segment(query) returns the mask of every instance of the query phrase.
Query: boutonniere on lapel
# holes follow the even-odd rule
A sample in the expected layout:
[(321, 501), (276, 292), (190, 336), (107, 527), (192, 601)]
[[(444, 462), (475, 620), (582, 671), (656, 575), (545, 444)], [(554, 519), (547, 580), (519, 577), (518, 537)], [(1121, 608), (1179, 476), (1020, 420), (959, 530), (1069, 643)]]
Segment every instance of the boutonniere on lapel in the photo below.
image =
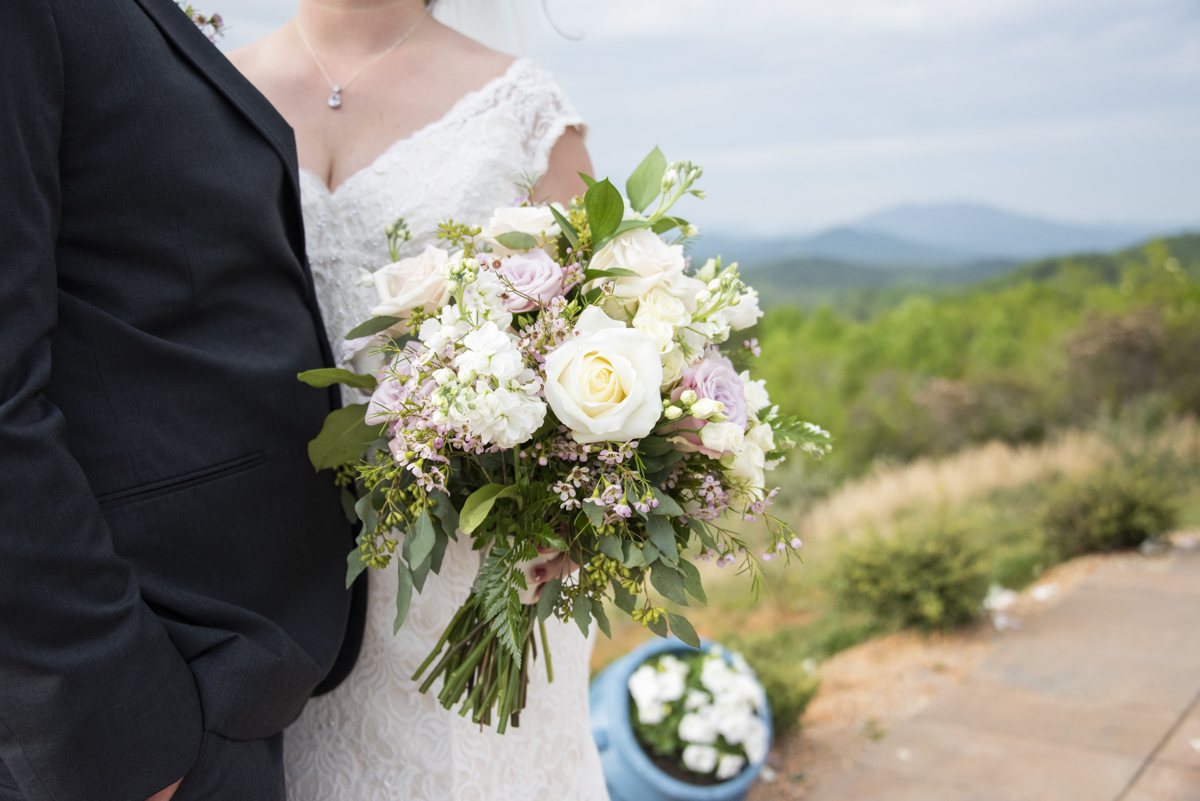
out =
[(215, 42), (217, 38), (223, 35), (225, 30), (225, 24), (222, 17), (218, 14), (206, 16), (195, 10), (191, 4), (180, 0), (176, 0), (176, 3), (184, 12), (211, 41)]

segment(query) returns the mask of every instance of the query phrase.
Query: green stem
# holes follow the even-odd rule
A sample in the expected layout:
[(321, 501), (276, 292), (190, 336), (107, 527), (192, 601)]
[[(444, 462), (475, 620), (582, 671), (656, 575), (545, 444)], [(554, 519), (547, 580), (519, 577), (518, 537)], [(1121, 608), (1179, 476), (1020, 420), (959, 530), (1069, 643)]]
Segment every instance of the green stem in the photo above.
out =
[(467, 611), (475, 606), (475, 600), (473, 594), (460, 608), (451, 622), (446, 628), (435, 646), (429, 655), (414, 674), (411, 680), (416, 681), (426, 669), (435, 659), (439, 654), (450, 635)]
[(550, 650), (548, 646), (546, 630), (544, 625), (544, 621), (539, 617), (538, 622), (543, 651), (545, 659), (548, 682), (552, 683), (554, 679), (553, 674), (553, 670)]

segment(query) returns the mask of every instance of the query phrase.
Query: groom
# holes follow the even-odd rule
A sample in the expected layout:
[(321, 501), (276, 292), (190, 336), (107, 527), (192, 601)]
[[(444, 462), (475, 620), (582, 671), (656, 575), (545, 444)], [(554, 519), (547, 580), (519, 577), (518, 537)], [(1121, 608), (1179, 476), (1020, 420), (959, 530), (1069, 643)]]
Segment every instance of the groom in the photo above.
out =
[(344, 588), (345, 558), (354, 540), (329, 473), (314, 474), (305, 449), (338, 397), (300, 385), (297, 372), (332, 364), (305, 258), (293, 136), (287, 125), (170, 0), (21, 0), (7, 4), (0, 36), (0, 800), (142, 801), (146, 798), (282, 800), (281, 733), (314, 691), (330, 688), (349, 670), (360, 642), (363, 604)]

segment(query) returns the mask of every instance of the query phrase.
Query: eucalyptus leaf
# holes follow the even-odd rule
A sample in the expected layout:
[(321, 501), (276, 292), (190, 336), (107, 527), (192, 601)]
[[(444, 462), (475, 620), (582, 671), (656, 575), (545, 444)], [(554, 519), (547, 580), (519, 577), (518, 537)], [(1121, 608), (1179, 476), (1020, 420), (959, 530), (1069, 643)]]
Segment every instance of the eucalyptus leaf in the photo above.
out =
[(701, 602), (703, 605), (707, 605), (707, 598), (702, 586), (701, 577), (699, 570), (689, 559), (680, 559), (679, 566), (683, 575), (682, 580), (684, 589), (697, 600)]
[(573, 610), (573, 616), (583, 635), (587, 636), (591, 618), (592, 604), (591, 600), (585, 595), (580, 595), (575, 600)]
[(661, 456), (675, 449), (673, 444), (669, 442), (664, 437), (652, 436), (647, 436), (639, 440), (637, 449), (639, 453), (650, 456)]
[(633, 208), (640, 213), (662, 192), (662, 180), (666, 170), (667, 162), (660, 149), (656, 146), (631, 174), (626, 183), (626, 193)]
[(622, 560), (622, 565), (627, 568), (643, 567), (647, 564), (642, 549), (632, 542), (627, 540), (622, 542), (622, 549), (624, 556)]
[(484, 485), (469, 496), (463, 506), (459, 516), (459, 529), (466, 534), (470, 534), (484, 522), (496, 501), (504, 498), (515, 499), (521, 505), (520, 489), (513, 485), (496, 483)]
[(431, 571), (435, 574), (440, 574), (442, 564), (449, 542), (449, 538), (441, 526), (435, 523), (435, 542), (430, 555), (430, 565)]
[(503, 247), (510, 250), (519, 251), (526, 251), (538, 247), (538, 240), (533, 236), (527, 233), (514, 231), (500, 234), (494, 237), (497, 242)]
[(682, 641), (696, 648), (700, 648), (700, 640), (695, 630), (688, 620), (682, 616), (672, 613), (668, 613), (671, 632)]
[(355, 509), (357, 501), (353, 493), (343, 486), (340, 493), (340, 499), (343, 511), (348, 521), (352, 524), (359, 523), (359, 518)]
[(683, 509), (675, 500), (664, 491), (656, 487), (651, 488), (658, 503), (652, 510), (653, 515), (674, 516), (679, 516), (683, 514)]
[(333, 411), (327, 415), (320, 433), (308, 445), (308, 455), (316, 470), (328, 469), (355, 462), (366, 454), (367, 446), (379, 436), (382, 425), (368, 425), (365, 420), (367, 404), (353, 404)]
[(371, 506), (369, 496), (365, 496), (356, 503), (354, 510), (357, 515), (363, 522), (363, 526), (357, 538), (355, 547), (347, 556), (347, 567), (346, 586), (348, 589), (367, 566), (361, 550), (362, 543), (372, 536), (377, 524), (377, 517), (375, 511)]
[(646, 565), (652, 565), (660, 558), (661, 553), (652, 541), (648, 540), (642, 543), (641, 552), (642, 557)]
[(411, 568), (412, 579), (415, 587), (418, 592), (422, 591), (431, 569), (432, 554), (425, 556), (425, 559)]
[(621, 542), (619, 538), (613, 535), (605, 535), (599, 536), (598, 549), (605, 555), (617, 561), (622, 561), (624, 557), (622, 551)]
[(717, 544), (715, 540), (704, 523), (693, 519), (688, 521), (688, 526), (696, 533), (703, 545), (709, 548), (716, 548)]
[(584, 197), (584, 204), (593, 237), (594, 248), (598, 249), (612, 236), (621, 222), (624, 212), (624, 201), (620, 193), (607, 178), (589, 187)]
[(374, 317), (351, 330), (345, 337), (346, 341), (374, 335), (390, 328), (402, 322), (400, 318), (385, 316)]
[(541, 595), (537, 603), (537, 613), (539, 620), (544, 622), (552, 614), (558, 599), (561, 588), (561, 578), (555, 578), (546, 582), (543, 586)]
[(459, 514), (446, 494), (440, 491), (435, 491), (428, 496), (434, 501), (433, 513), (441, 521), (443, 529), (451, 539), (457, 542), (457, 530), (459, 526)]
[(599, 530), (602, 524), (604, 513), (603, 508), (601, 505), (585, 500), (582, 504), (582, 509), (587, 519), (594, 529)]
[(591, 604), (591, 615), (595, 620), (600, 630), (611, 640), (611, 631), (610, 624), (602, 603), (593, 601)]
[(549, 207), (564, 236), (565, 236), (573, 248), (578, 244), (578, 234), (576, 230), (566, 217), (559, 212), (552, 204)]
[(650, 577), (652, 586), (667, 599), (681, 606), (687, 606), (688, 604), (684, 591), (683, 581), (678, 572), (661, 563), (650, 569)]
[(653, 633), (662, 638), (666, 639), (668, 636), (668, 625), (666, 617), (661, 617), (656, 621), (647, 623), (647, 626)]
[(347, 565), (346, 586), (348, 590), (358, 577), (366, 568), (366, 563), (362, 557), (362, 553), (357, 545), (347, 555)]
[(312, 387), (323, 388), (336, 384), (343, 384), (347, 386), (370, 390), (376, 387), (377, 381), (374, 376), (358, 374), (341, 368), (323, 368), (306, 371), (298, 374), (296, 378)]
[(656, 514), (651, 516), (646, 523), (649, 539), (668, 560), (674, 563), (679, 561), (679, 554), (674, 529), (669, 519)]
[(396, 560), (398, 583), (396, 599), (396, 614), (393, 631), (394, 634), (399, 631), (409, 612), (414, 584), (413, 578), (407, 566), (401, 560)]
[(620, 583), (618, 578), (614, 577), (612, 580), (612, 586), (614, 594), (614, 604), (621, 610), (630, 615), (636, 607), (636, 600), (635, 596), (627, 591)]
[(436, 536), (427, 511), (423, 511), (409, 530), (407, 535), (410, 541), (409, 552), (409, 565), (420, 565), (431, 554), (436, 542)]

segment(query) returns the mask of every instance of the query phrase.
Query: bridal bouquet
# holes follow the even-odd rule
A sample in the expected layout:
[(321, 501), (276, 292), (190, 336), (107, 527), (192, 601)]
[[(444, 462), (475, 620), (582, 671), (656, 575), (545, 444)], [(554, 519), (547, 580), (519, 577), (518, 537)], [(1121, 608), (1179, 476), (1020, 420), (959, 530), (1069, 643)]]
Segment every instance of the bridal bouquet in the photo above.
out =
[[(777, 490), (767, 491), (764, 476), (795, 445), (817, 458), (829, 449), (829, 435), (817, 426), (781, 416), (762, 384), (732, 362), (757, 346), (750, 340), (736, 353), (721, 352), (732, 331), (751, 327), (760, 316), (756, 292), (717, 259), (689, 272), (683, 246), (696, 228), (670, 212), (683, 196), (705, 197), (694, 185), (702, 170), (685, 161), (668, 164), (657, 147), (628, 178), (625, 196), (608, 180), (596, 181), (568, 208), (532, 202), (498, 210), (484, 228), (447, 220), (437, 235), (447, 245), (401, 260), (399, 250), (410, 235), (402, 220), (386, 229), (393, 262), (365, 277), (380, 296), (373, 316), (347, 336), (352, 364), (375, 359), (372, 370), (314, 370), (299, 376), (314, 387), (340, 383), (372, 393), (368, 402), (335, 410), (309, 449), (315, 467), (337, 469), (350, 518), (362, 522), (357, 548), (349, 554), (348, 583), (367, 567), (395, 566), (399, 575), (396, 630), (406, 617), (413, 592), (439, 571), (449, 540), (466, 536), (483, 556), (473, 590), (415, 676), (425, 693), (441, 678), (440, 702), (483, 725), (518, 725), (539, 634), (551, 681), (544, 622), (550, 615), (609, 632), (606, 599), (657, 634), (700, 644), (687, 619), (662, 605), (706, 601), (698, 568), (683, 555), (695, 539), (700, 559), (741, 565), (757, 593), (762, 566), (738, 535), (721, 523), (727, 512), (746, 517), (764, 515)], [(790, 555), (799, 544), (785, 525), (766, 515), (775, 542), (762, 560)], [(548, 569), (556, 577), (533, 590)]]

